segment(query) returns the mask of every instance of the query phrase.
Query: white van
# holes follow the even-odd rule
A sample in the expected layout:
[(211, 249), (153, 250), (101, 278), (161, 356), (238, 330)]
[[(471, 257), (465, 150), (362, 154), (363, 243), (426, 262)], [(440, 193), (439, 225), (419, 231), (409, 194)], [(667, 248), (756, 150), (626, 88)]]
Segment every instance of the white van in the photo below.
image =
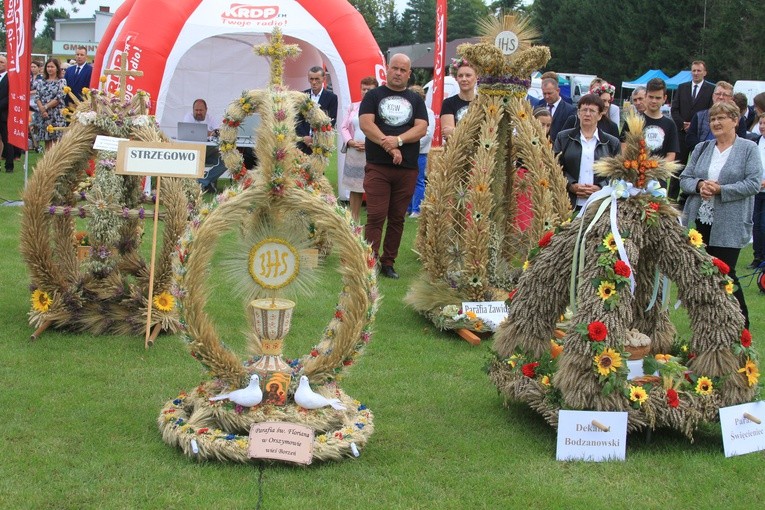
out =
[(743, 80), (737, 80), (734, 85), (734, 93), (742, 92), (746, 95), (749, 106), (753, 105), (753, 99), (756, 95), (765, 91), (765, 81)]
[(595, 75), (578, 74), (568, 73), (558, 73), (558, 75), (565, 78), (569, 81), (570, 91), (572, 103), (576, 105), (581, 96), (586, 95), (589, 91), (590, 82), (598, 76)]

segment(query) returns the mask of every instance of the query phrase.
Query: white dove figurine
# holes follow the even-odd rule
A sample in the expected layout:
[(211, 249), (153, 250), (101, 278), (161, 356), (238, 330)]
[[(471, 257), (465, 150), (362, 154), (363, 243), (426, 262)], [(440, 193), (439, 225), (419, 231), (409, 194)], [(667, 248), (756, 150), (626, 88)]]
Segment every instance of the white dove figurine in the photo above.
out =
[(295, 402), (300, 406), (306, 409), (318, 409), (326, 406), (330, 406), (337, 410), (345, 410), (346, 408), (337, 398), (329, 399), (313, 391), (310, 387), (308, 377), (304, 375), (300, 378), (299, 385), (295, 393), (294, 398)]
[(262, 401), (263, 395), (260, 385), (259, 375), (253, 374), (250, 379), (250, 383), (246, 388), (240, 389), (213, 397), (208, 400), (215, 401), (226, 399), (244, 407), (252, 407), (257, 405)]

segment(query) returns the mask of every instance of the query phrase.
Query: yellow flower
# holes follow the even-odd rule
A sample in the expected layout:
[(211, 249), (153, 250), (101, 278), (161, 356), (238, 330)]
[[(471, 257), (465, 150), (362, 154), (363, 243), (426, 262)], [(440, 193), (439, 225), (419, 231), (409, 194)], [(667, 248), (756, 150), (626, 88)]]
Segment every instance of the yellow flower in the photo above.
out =
[(648, 396), (645, 390), (642, 386), (636, 386), (630, 385), (630, 392), (629, 397), (632, 402), (637, 402), (641, 405), (647, 400)]
[(475, 188), (476, 192), (484, 192), (488, 189), (486, 185), (482, 183), (479, 183)]
[(469, 319), (474, 320), (476, 317), (476, 313), (472, 311), (468, 311), (467, 310), (466, 315)]
[(67, 86), (66, 85), (63, 89), (64, 94), (67, 95), (71, 92), (71, 87)]
[(154, 297), (153, 302), (156, 309), (165, 312), (169, 312), (174, 308), (175, 304), (175, 300), (172, 295), (165, 291), (158, 295)]
[(81, 89), (81, 93), (84, 94), (89, 94), (90, 90), (88, 89), (90, 88), (84, 87)]
[(734, 292), (734, 285), (732, 281), (728, 281), (725, 285), (725, 289), (726, 293), (730, 295), (731, 294)]
[(510, 365), (511, 368), (515, 368), (517, 363), (518, 358), (516, 355), (512, 355), (507, 361), (508, 365)]
[(539, 184), (542, 188), (546, 188), (545, 189), (549, 187), (549, 183), (546, 178), (545, 180), (544, 178), (539, 180)]
[(541, 381), (542, 385), (547, 386), (549, 387), (551, 383), (550, 378), (548, 375), (544, 375), (541, 379)]
[(530, 261), (528, 260), (526, 260), (523, 265), (522, 267), (523, 271), (525, 271), (529, 268), (530, 264)]
[(691, 245), (697, 248), (701, 247), (703, 243), (702, 235), (695, 229), (690, 229), (688, 233), (688, 238)]
[(671, 360), (672, 356), (671, 354), (655, 354), (655, 359), (661, 363), (665, 363)]
[(46, 129), (47, 132), (49, 133), (53, 133), (54, 131), (54, 127), (52, 125), (48, 125)]
[(759, 374), (758, 368), (756, 364), (750, 359), (748, 357), (744, 367), (738, 369), (738, 372), (746, 375), (749, 386), (752, 386), (758, 382)]
[(617, 248), (613, 233), (611, 231), (604, 239), (602, 244), (605, 247), (611, 252), (613, 253), (617, 251)]
[(476, 321), (473, 327), (474, 327), (475, 331), (480, 332), (483, 330), (484, 326), (483, 322), (481, 320), (477, 320), (479, 321)]
[(622, 365), (621, 355), (617, 352), (610, 348), (607, 348), (600, 354), (594, 357), (594, 361), (597, 368), (598, 373), (603, 376), (608, 376), (612, 372), (616, 372)]
[(107, 79), (105, 75), (101, 75), (99, 79), (100, 83), (105, 83)]
[(615, 285), (611, 282), (607, 281), (602, 281), (597, 290), (599, 296), (602, 300), (606, 300), (617, 294), (616, 293), (616, 289)]
[(707, 377), (699, 377), (695, 389), (696, 393), (706, 396), (710, 395), (714, 389), (712, 381)]
[(323, 444), (327, 442), (327, 436), (324, 434), (321, 435), (317, 437), (317, 439), (318, 442)]
[(31, 303), (34, 310), (38, 312), (44, 313), (48, 311), (52, 303), (50, 296), (45, 292), (37, 288), (32, 294), (31, 299)]

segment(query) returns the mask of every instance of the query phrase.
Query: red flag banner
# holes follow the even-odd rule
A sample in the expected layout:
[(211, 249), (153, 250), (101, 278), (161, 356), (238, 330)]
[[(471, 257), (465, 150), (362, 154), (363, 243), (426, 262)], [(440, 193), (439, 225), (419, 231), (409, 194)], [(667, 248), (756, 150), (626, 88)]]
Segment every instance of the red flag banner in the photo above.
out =
[(8, 142), (17, 147), (27, 149), (29, 114), (30, 86), (31, 44), (33, 34), (31, 27), (31, 0), (5, 0), (5, 21), (7, 40), (7, 74), (9, 95), (8, 100)]
[(440, 114), (444, 93), (444, 82), (446, 63), (446, 41), (447, 19), (447, 0), (438, 0), (436, 7), (436, 33), (434, 61), (433, 91), (431, 108), (435, 115), (436, 123), (432, 145), (441, 147), (442, 143), (440, 128)]

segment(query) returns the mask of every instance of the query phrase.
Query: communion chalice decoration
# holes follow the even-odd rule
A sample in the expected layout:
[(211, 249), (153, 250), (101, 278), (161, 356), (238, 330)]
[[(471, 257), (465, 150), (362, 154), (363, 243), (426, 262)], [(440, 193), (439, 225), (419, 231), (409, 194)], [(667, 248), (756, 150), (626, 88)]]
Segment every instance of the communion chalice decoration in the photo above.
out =
[[(224, 115), (220, 138), (221, 155), (237, 182), (203, 207), (189, 224), (176, 249), (173, 294), (177, 297), (190, 353), (204, 367), (207, 378), (193, 390), (182, 392), (163, 406), (157, 421), (164, 440), (192, 458), (248, 463), (264, 458), (296, 462), (288, 458), (263, 457), (252, 451), (260, 441), (255, 439), (256, 430), (287, 429), (309, 430), (310, 460), (338, 460), (359, 455), (374, 430), (372, 413), (365, 405), (349, 396), (338, 386), (338, 379), (349, 370), (370, 340), (378, 299), (374, 256), (346, 208), (338, 204), (323, 174), (335, 142), (330, 120), (304, 93), (287, 89), (281, 82), (285, 58), (298, 55), (298, 46), (284, 43), (281, 32), (275, 28), (269, 43), (254, 48), (259, 55), (271, 59), (271, 84), (264, 90), (249, 90), (230, 103)], [(318, 340), (306, 342), (304, 328), (292, 328), (293, 311), (300, 311), (300, 299), (312, 293), (316, 286), (323, 247), (339, 254), (340, 293)], [(204, 305), (212, 293), (206, 284), (214, 255), (222, 260), (219, 266), (229, 294), (241, 298), (249, 329), (245, 334), (247, 353), (243, 360), (234, 350), (241, 337), (224, 342)], [(241, 170), (241, 157), (236, 149), (236, 130), (246, 117), (258, 112), (263, 120), (255, 132), (258, 167), (248, 172)], [(314, 134), (313, 155), (307, 156), (297, 149), (294, 120), (300, 112), (309, 122)], [(284, 352), (303, 344), (312, 345), (308, 353), (291, 359)], [(252, 397), (239, 402), (258, 402), (247, 407), (225, 396), (243, 393)], [(318, 300), (311, 300), (311, 316), (319, 313)], [(230, 243), (216, 253), (217, 242)], [(252, 387), (253, 381), (260, 381), (260, 388)]]

